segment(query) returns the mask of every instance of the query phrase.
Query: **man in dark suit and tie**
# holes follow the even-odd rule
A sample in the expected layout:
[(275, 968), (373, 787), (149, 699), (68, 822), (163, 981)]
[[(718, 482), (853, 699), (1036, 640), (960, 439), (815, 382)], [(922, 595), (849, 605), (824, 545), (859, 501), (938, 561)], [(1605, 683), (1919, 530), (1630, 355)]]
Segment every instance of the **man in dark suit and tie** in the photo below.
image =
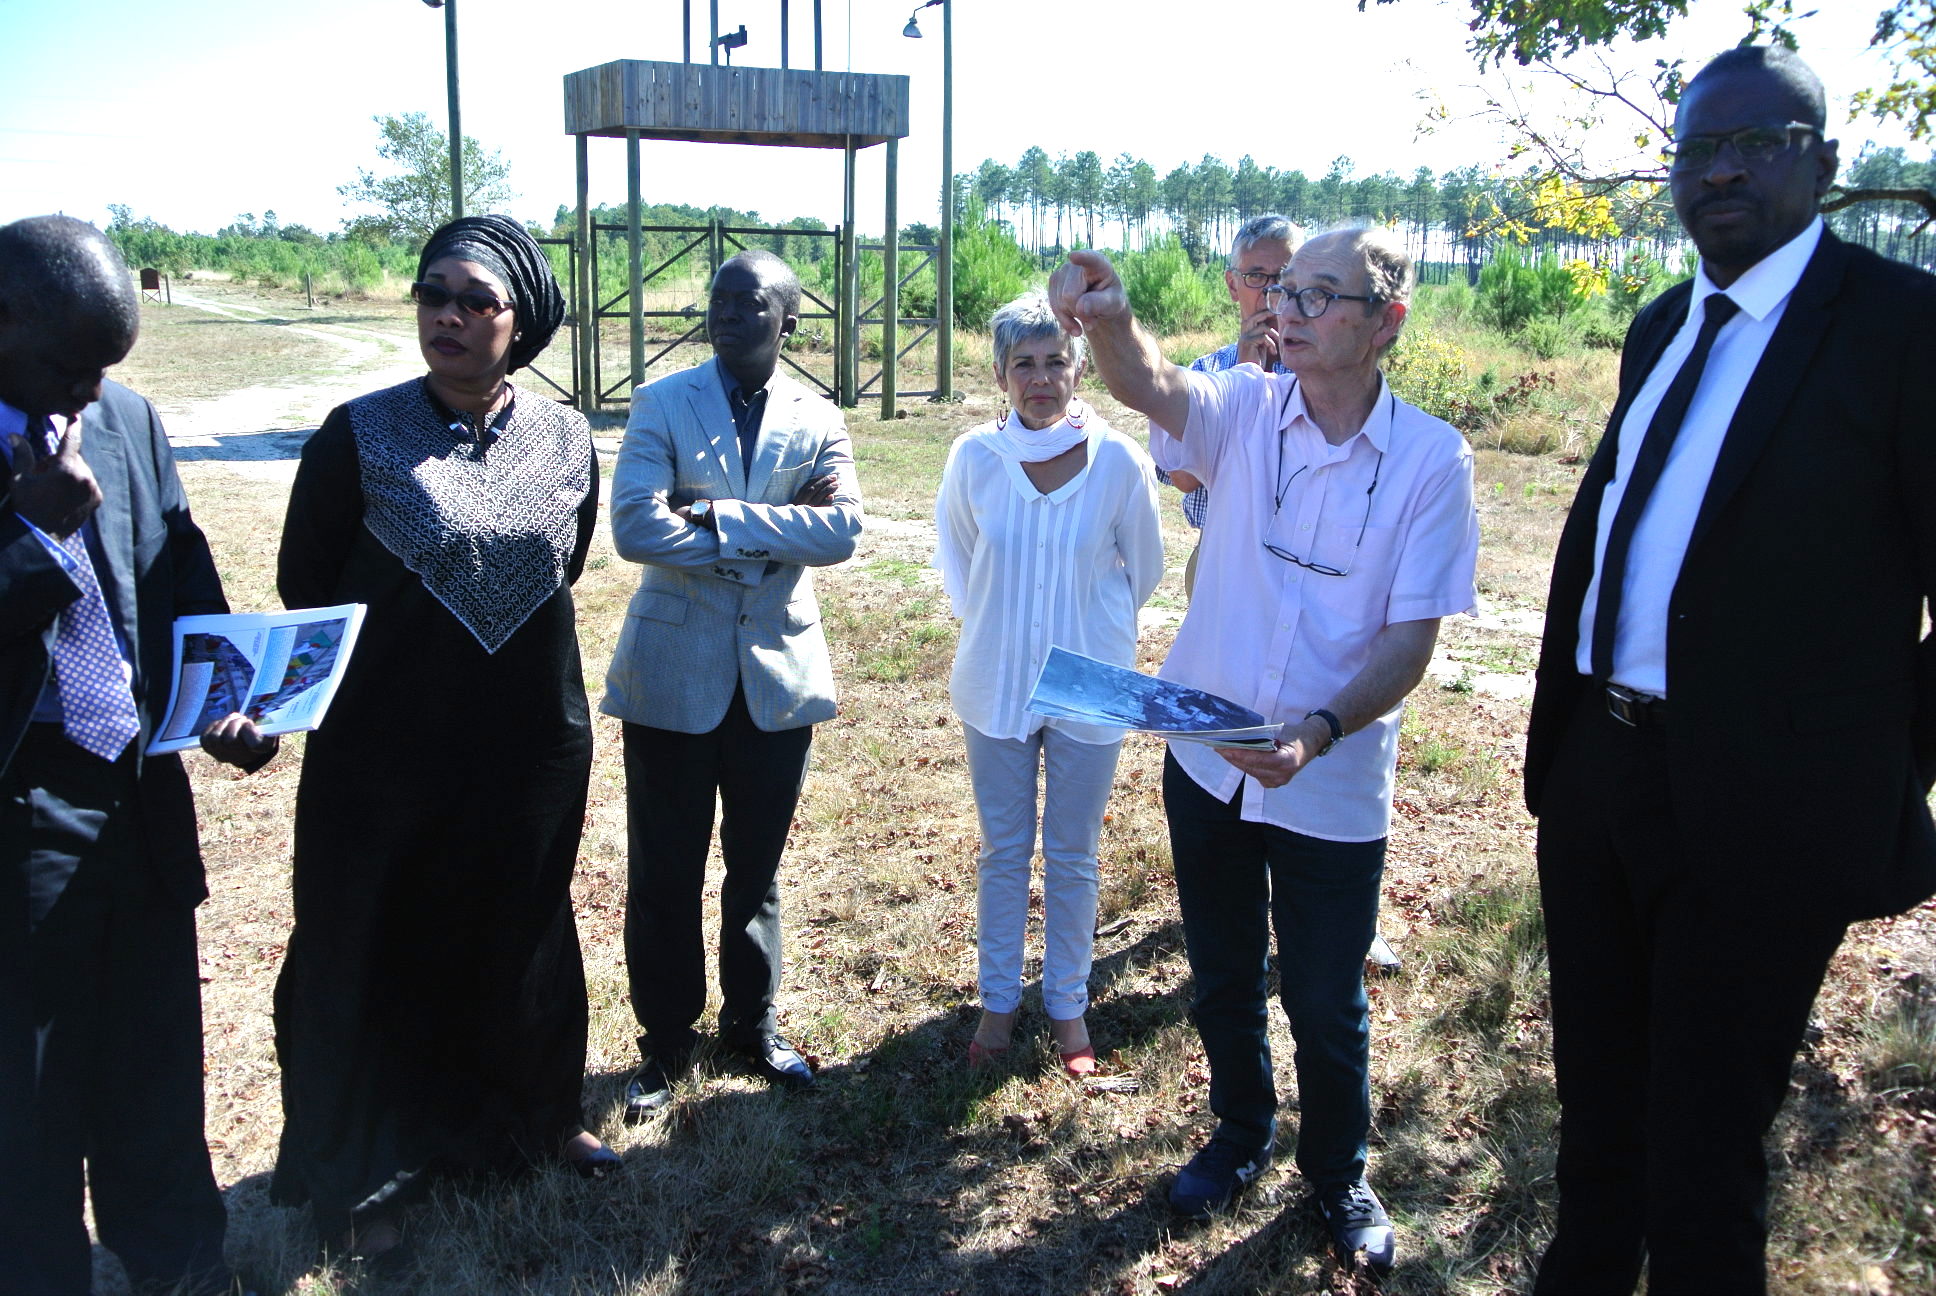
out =
[[(142, 755), (169, 692), (175, 616), (228, 611), (210, 551), (190, 515), (160, 423), (148, 402), (102, 377), (133, 345), (140, 317), (126, 267), (98, 229), (67, 217), (41, 217), (0, 227), (0, 636), (0, 1296), (77, 1296), (90, 1290), (91, 1254), (83, 1213), (83, 1165), (100, 1241), (117, 1253), (135, 1288), (214, 1296), (235, 1286), (221, 1254), (226, 1219), (204, 1141), (199, 983), (193, 910), (205, 894), (190, 787), (178, 757)], [(227, 717), (203, 739), (217, 757), (251, 770), (267, 762), (275, 746), (241, 716)]]
[(1631, 1293), (1646, 1263), (1650, 1296), (1763, 1292), (1767, 1175), (1761, 1143), (1781, 1103), (1817, 988), (1849, 922), (1904, 910), (1936, 890), (1936, 835), (1924, 799), (1936, 769), (1936, 643), (1922, 637), (1922, 613), (1936, 587), (1936, 429), (1925, 376), (1936, 350), (1936, 277), (1839, 242), (1817, 214), (1838, 165), (1819, 80), (1783, 48), (1741, 47), (1718, 56), (1689, 84), (1677, 110), (1670, 181), (1677, 213), (1702, 256), (1699, 272), (1641, 312), (1626, 341), (1618, 402), (1579, 492), (1557, 553), (1526, 757), (1527, 804), (1539, 818), (1539, 872), (1549, 933), (1555, 1056), (1561, 1109), (1558, 1228), (1539, 1268), (1538, 1294)]

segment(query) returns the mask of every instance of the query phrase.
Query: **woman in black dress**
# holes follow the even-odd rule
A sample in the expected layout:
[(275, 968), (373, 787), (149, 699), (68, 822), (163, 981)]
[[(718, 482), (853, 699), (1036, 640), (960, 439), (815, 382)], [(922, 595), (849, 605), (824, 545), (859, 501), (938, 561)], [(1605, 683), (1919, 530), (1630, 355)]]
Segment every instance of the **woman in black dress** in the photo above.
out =
[(290, 609), (357, 601), (369, 606), (354, 657), (324, 727), (308, 737), (297, 804), (293, 887), (295, 923), (274, 1001), (286, 1120), (271, 1195), (281, 1205), (311, 1204), (324, 1247), (355, 1258), (401, 1257), (403, 1208), (434, 1174), (513, 1170), (554, 1156), (593, 1176), (619, 1162), (585, 1127), (580, 1109), (588, 1008), (569, 891), (587, 798), (592, 742), (571, 597), (595, 525), (598, 474), (584, 417), (505, 380), (542, 351), (563, 318), (562, 296), (542, 251), (514, 220), (488, 215), (448, 223), (425, 246), (413, 291), (427, 376), (340, 405), (305, 446), (290, 502), (279, 560), (279, 592)]

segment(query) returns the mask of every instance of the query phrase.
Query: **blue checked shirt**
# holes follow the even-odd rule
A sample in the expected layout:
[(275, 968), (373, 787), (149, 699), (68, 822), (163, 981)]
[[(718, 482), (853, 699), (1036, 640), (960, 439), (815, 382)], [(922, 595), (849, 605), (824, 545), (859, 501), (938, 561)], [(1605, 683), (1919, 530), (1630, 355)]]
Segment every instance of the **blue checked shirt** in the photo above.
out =
[[(1190, 364), (1189, 369), (1196, 372), (1213, 373), (1236, 367), (1238, 346), (1234, 342), (1218, 350), (1199, 357)], [(1186, 520), (1192, 528), (1201, 530), (1207, 515), (1208, 487), (1200, 487), (1183, 495), (1182, 510)], [(1172, 484), (1169, 474), (1159, 467), (1157, 471), (1157, 478), (1166, 485)], [(1280, 373), (1287, 372), (1280, 362), (1274, 365), (1274, 371)]]

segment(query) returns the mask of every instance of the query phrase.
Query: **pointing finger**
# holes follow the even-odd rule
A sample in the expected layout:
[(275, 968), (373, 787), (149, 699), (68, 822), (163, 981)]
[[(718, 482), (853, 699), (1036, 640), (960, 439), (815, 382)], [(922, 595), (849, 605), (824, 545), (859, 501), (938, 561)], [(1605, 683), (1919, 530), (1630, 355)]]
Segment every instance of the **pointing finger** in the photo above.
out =
[(81, 451), (82, 441), (82, 421), (78, 415), (68, 419), (67, 426), (60, 439), (56, 451), (57, 457), (78, 457)]

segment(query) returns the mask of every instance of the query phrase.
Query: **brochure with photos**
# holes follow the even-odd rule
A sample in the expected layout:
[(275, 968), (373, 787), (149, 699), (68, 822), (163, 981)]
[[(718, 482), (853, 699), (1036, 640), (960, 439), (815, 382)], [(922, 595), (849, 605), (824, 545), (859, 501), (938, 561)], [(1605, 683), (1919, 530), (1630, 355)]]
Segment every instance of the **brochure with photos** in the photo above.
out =
[(1025, 705), (1028, 711), (1047, 716), (1153, 733), (1172, 739), (1221, 746), (1271, 750), (1279, 727), (1254, 711), (1216, 695), (1137, 672), (1058, 647), (1051, 647)]
[(366, 604), (345, 605), (280, 613), (203, 615), (178, 618), (174, 625), (174, 685), (164, 723), (158, 728), (148, 749), (150, 756), (197, 747), (201, 733), (224, 716), (240, 711), (256, 721), (265, 735), (310, 730), (320, 725), (346, 668), (365, 614)]

